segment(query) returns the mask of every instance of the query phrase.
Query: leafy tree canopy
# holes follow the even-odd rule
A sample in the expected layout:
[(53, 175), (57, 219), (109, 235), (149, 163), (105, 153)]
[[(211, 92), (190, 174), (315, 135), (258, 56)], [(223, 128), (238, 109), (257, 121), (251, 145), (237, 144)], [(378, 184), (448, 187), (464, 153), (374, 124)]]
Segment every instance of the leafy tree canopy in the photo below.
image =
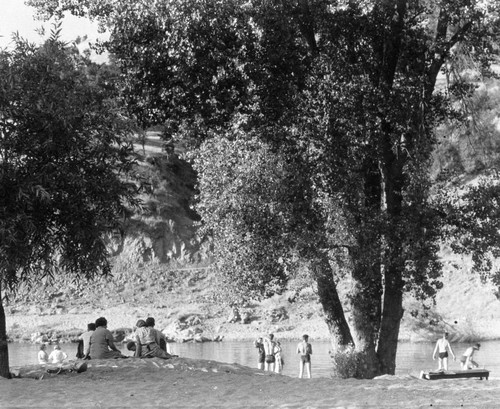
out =
[[(200, 208), (207, 228), (213, 235), (220, 268), (227, 283), (249, 289), (251, 294), (278, 291), (289, 275), (297, 253), (310, 267), (335, 345), (352, 348), (356, 376), (372, 376), (378, 373), (394, 373), (399, 327), (403, 312), (403, 292), (412, 290), (422, 297), (433, 295), (439, 285), (440, 265), (437, 252), (442, 237), (461, 238), (463, 247), (485, 253), (500, 242), (490, 239), (487, 247), (477, 245), (482, 232), (498, 236), (498, 229), (478, 229), (477, 209), (485, 209), (484, 223), (492, 206), (462, 207), (469, 216), (461, 220), (461, 211), (451, 200), (431, 200), (430, 162), (437, 141), (434, 127), (446, 118), (463, 118), (454, 101), (470, 96), (474, 88), (461, 73), (459, 56), (467, 54), (485, 74), (495, 56), (500, 20), (500, 3), (486, 0), (386, 1), (295, 0), (211, 1), (98, 2), (91, 0), (79, 5), (63, 0), (44, 10), (69, 10), (98, 18), (110, 29), (111, 37), (107, 45), (123, 75), (125, 96), (131, 111), (144, 123), (165, 123), (165, 139), (176, 138), (201, 149), (196, 164), (201, 182)], [(336, 281), (349, 276), (351, 287), (341, 303)], [(448, 88), (440, 88), (437, 82), (440, 73), (449, 76)], [(487, 188), (488, 194), (475, 196), (489, 200), (498, 195), (495, 188)], [(460, 234), (464, 227), (475, 230), (472, 236)], [(343, 306), (350, 311), (349, 324)]]
[[(0, 53), (0, 287), (14, 292), (21, 281), (30, 285), (60, 269), (78, 278), (91, 278), (99, 273), (107, 274), (110, 269), (104, 234), (120, 226), (120, 220), (127, 214), (129, 206), (137, 204), (135, 184), (127, 181), (126, 176), (132, 165), (132, 146), (124, 140), (130, 133), (130, 124), (117, 103), (112, 71), (94, 64), (78, 54), (78, 50), (60, 42), (58, 38), (59, 28), (55, 27), (50, 39), (42, 46), (34, 46), (17, 37), (14, 51)], [(4, 310), (0, 302), (0, 376), (9, 377), (8, 358)]]

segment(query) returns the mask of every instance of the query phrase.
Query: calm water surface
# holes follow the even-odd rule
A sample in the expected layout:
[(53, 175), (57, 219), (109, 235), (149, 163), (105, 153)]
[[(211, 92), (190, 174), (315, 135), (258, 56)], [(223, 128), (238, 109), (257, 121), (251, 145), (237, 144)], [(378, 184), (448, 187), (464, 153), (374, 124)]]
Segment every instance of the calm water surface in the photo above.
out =
[[(198, 343), (170, 344), (172, 353), (188, 358), (214, 360), (219, 362), (234, 363), (255, 367), (257, 363), (257, 351), (252, 342), (232, 341), (214, 343)], [(435, 343), (402, 343), (398, 346), (396, 375), (411, 374), (417, 377), (421, 370), (431, 370), (437, 368), (437, 361), (432, 361), (432, 354)], [(312, 366), (312, 377), (330, 377), (332, 364), (329, 355), (330, 345), (328, 341), (316, 341), (309, 339), (313, 347)], [(500, 341), (481, 342), (481, 350), (475, 354), (476, 362), (490, 370), (491, 374), (490, 378), (500, 377)], [(40, 347), (36, 345), (11, 343), (8, 347), (11, 367), (33, 364), (37, 364), (37, 354)], [(283, 374), (294, 377), (298, 375), (299, 359), (296, 353), (297, 342), (282, 341), (283, 355), (285, 362)], [(76, 344), (62, 344), (62, 348), (68, 355), (70, 359), (74, 359), (76, 352)], [(455, 353), (459, 358), (468, 346), (467, 344), (452, 344)], [(459, 361), (455, 362), (449, 360), (449, 369), (460, 369)], [(53, 347), (49, 345), (47, 350), (49, 354)], [(131, 355), (130, 351), (124, 351), (124, 355)]]

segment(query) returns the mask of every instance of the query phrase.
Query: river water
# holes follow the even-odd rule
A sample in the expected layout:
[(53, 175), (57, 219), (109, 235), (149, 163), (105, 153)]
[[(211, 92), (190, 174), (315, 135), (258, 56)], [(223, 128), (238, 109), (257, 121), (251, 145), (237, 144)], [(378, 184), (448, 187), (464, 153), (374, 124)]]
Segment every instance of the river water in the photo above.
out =
[[(236, 363), (253, 367), (257, 366), (257, 351), (254, 347), (252, 342), (234, 341), (225, 341), (221, 342), (197, 343), (170, 343), (171, 352), (182, 357), (212, 360), (228, 363)], [(418, 377), (421, 370), (431, 370), (437, 368), (437, 361), (431, 360), (435, 343), (400, 343), (398, 346), (396, 375), (403, 375), (410, 374)], [(475, 360), (483, 367), (491, 371), (491, 378), (500, 377), (500, 341), (487, 341), (481, 343), (481, 350), (475, 354)], [(316, 341), (309, 339), (313, 347), (312, 364), (312, 377), (330, 377), (332, 365), (329, 354), (330, 345), (328, 341)], [(37, 364), (38, 345), (11, 343), (9, 348), (10, 367)], [(298, 376), (299, 359), (296, 353), (297, 342), (283, 341), (281, 345), (283, 350), (282, 355), (285, 361), (283, 374), (294, 377)], [(62, 348), (68, 355), (70, 359), (74, 359), (76, 352), (76, 344), (61, 344)], [(458, 359), (468, 346), (467, 344), (452, 344), (455, 353)], [(459, 360), (455, 362), (449, 359), (449, 370), (460, 369)], [(129, 351), (124, 350), (124, 355), (132, 355)], [(48, 354), (53, 349), (49, 345), (47, 350)]]

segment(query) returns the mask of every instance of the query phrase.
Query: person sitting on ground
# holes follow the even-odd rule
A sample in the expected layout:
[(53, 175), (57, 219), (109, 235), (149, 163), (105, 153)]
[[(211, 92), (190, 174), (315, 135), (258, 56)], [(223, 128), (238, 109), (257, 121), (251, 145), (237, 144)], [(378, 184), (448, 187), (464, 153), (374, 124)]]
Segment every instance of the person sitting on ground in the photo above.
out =
[(118, 349), (115, 345), (112, 333), (107, 328), (107, 320), (103, 317), (99, 317), (95, 323), (96, 328), (90, 337), (90, 346), (88, 355), (92, 359), (109, 359), (126, 358)]
[(154, 328), (155, 326), (155, 319), (152, 317), (148, 317), (145, 322), (146, 326), (146, 327), (151, 328), (151, 329), (155, 335), (156, 342), (160, 347), (164, 351), (169, 353), (170, 352), (168, 346), (166, 336), (161, 331)]
[(126, 346), (128, 350), (134, 352), (134, 356), (135, 356), (135, 352), (137, 349), (136, 343), (136, 339), (137, 329), (146, 326), (146, 324), (144, 320), (141, 319), (137, 321), (134, 331), (133, 335), (133, 339), (135, 340), (127, 342)]
[(39, 364), (48, 364), (48, 359), (49, 359), (48, 355), (46, 351), (46, 346), (45, 344), (41, 344), (40, 346), (40, 350), (38, 353), (38, 360)]
[(91, 323), (87, 324), (87, 331), (81, 334), (79, 341), (76, 357), (80, 359), (82, 358), (91, 359), (89, 358), (90, 346), (90, 338), (96, 328), (95, 323)]
[(474, 345), (467, 348), (465, 352), (463, 354), (460, 360), (461, 364), (461, 369), (464, 370), (468, 370), (473, 368), (471, 367), (479, 367), (479, 364), (473, 360), (473, 358), (475, 351), (479, 351), (481, 345), (478, 343)]
[(157, 342), (157, 335), (153, 327), (147, 327), (145, 321), (139, 320), (137, 324), (137, 328), (135, 333), (136, 343), (135, 357), (145, 358), (148, 357), (156, 357), (164, 359), (168, 359), (174, 357), (168, 353), (161, 348)]
[(57, 364), (61, 364), (68, 358), (67, 354), (62, 351), (60, 345), (56, 344), (48, 359), (50, 363)]

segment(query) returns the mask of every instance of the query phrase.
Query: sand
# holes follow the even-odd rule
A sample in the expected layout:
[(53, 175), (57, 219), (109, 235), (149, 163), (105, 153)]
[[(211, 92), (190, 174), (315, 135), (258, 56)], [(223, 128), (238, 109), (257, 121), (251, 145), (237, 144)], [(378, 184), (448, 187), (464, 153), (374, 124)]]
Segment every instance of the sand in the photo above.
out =
[[(176, 358), (170, 360), (129, 358), (121, 360), (104, 361), (100, 360), (90, 361), (87, 372), (52, 375), (45, 373), (42, 380), (26, 378), (8, 380), (0, 378), (0, 408), (7, 408), (166, 408), (375, 408), (412, 408), (416, 407), (451, 408), (497, 408), (500, 397), (500, 380), (463, 379), (431, 381), (423, 380), (410, 376), (386, 376), (373, 380), (343, 380), (322, 378), (312, 379), (301, 379), (268, 373), (236, 364), (226, 364), (213, 361)], [(28, 367), (21, 369), (27, 373)]]

